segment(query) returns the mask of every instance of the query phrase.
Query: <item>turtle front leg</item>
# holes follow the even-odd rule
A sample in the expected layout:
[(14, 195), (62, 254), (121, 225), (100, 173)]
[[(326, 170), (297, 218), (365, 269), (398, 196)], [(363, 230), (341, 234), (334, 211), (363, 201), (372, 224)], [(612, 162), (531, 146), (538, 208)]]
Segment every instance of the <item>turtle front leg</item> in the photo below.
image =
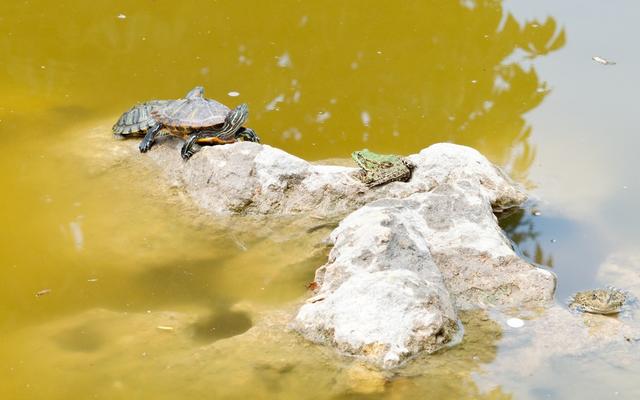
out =
[(198, 139), (198, 135), (192, 133), (184, 144), (181, 149), (181, 156), (186, 162), (190, 158), (202, 148), (196, 143)]
[(161, 129), (161, 125), (158, 123), (148, 129), (143, 139), (139, 145), (139, 149), (141, 153), (147, 152), (152, 146)]

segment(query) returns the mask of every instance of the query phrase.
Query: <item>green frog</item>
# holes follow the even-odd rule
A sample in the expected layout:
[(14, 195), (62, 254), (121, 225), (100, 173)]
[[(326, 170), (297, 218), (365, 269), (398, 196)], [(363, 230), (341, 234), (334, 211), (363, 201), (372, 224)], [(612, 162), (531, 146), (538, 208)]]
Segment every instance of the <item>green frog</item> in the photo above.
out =
[(370, 187), (374, 187), (395, 181), (400, 181), (407, 182), (411, 177), (412, 170), (417, 166), (405, 158), (395, 155), (385, 155), (372, 152), (367, 149), (352, 152), (352, 158), (362, 170), (357, 173), (357, 178)]
[(622, 309), (623, 305), (627, 300), (627, 295), (624, 291), (614, 288), (609, 287), (604, 289), (597, 289), (578, 292), (569, 300), (569, 308), (577, 311), (598, 314), (614, 314), (619, 313)]

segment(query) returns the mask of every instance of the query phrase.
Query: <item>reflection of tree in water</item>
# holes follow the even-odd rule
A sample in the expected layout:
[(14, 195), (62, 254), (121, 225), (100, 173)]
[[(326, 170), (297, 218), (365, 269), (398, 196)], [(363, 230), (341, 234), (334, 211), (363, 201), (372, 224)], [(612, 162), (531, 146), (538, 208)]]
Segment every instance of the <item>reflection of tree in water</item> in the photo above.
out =
[[(181, 96), (196, 83), (206, 86), (208, 95), (231, 104), (246, 100), (251, 107), (250, 125), (258, 131), (265, 142), (309, 158), (345, 157), (356, 148), (369, 147), (377, 151), (411, 153), (439, 140), (471, 145), (523, 178), (536, 155), (528, 141), (531, 132), (522, 115), (538, 106), (548, 92), (533, 68), (523, 67), (528, 61), (562, 48), (566, 37), (552, 17), (544, 21), (519, 22), (496, 0), (378, 2), (359, 0), (344, 2), (252, 2), (250, 14), (243, 2), (186, 2), (177, 8), (165, 3), (151, 9), (141, 2), (128, 5), (128, 14), (136, 17), (122, 21), (112, 17), (122, 11), (115, 5), (80, 4), (73, 13), (62, 13), (53, 21), (43, 12), (27, 13), (15, 7), (8, 10), (20, 18), (6, 18), (14, 35), (0, 39), (0, 49), (6, 48), (12, 55), (0, 73), (20, 97), (20, 89), (46, 98), (57, 108), (84, 107), (95, 115), (116, 115), (138, 100)], [(32, 59), (50, 59), (45, 71)], [(232, 90), (242, 95), (234, 100), (225, 95)]]
[[(298, 104), (286, 92), (279, 113), (268, 113), (263, 116), (279, 133), (297, 130), (303, 134), (301, 142), (291, 144), (291, 137), (284, 146), (300, 147), (295, 151), (311, 153), (308, 148), (309, 141), (319, 144), (312, 156), (332, 150), (322, 143), (343, 143), (350, 148), (367, 146), (379, 151), (412, 152), (437, 141), (446, 141), (473, 146), (500, 164), (507, 165), (517, 175), (524, 177), (535, 156), (535, 151), (528, 142), (531, 132), (522, 115), (538, 106), (548, 92), (533, 68), (524, 68), (517, 59), (530, 60), (564, 46), (565, 36), (551, 17), (543, 23), (535, 21), (520, 23), (503, 10), (500, 1), (478, 1), (471, 7), (455, 2), (418, 2), (411, 5), (394, 5), (384, 10), (384, 18), (379, 18), (381, 10), (376, 7), (363, 7), (351, 2), (344, 4), (336, 20), (340, 21), (340, 29), (323, 31), (323, 39), (303, 33), (315, 46), (290, 51), (291, 59), (327, 65), (307, 71), (295, 68), (277, 73), (287, 74), (299, 82), (302, 99)], [(316, 118), (320, 112), (331, 116), (325, 120)]]
[(535, 229), (534, 217), (522, 208), (517, 208), (507, 215), (502, 216), (499, 221), (501, 227), (509, 238), (515, 245), (519, 253), (536, 264), (552, 268), (554, 265), (552, 254), (545, 254), (544, 250), (539, 240), (540, 232)]

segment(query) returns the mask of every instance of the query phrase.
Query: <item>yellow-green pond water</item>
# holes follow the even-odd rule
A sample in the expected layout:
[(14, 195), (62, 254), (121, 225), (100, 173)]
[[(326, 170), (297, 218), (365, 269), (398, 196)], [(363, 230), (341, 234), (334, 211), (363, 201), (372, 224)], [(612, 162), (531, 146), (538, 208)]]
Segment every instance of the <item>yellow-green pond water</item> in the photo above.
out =
[[(129, 162), (109, 164), (110, 128), (120, 113), (138, 101), (180, 97), (195, 85), (204, 85), (209, 96), (230, 105), (250, 103), (250, 124), (266, 143), (307, 159), (343, 158), (363, 146), (379, 152), (408, 154), (444, 140), (477, 148), (529, 189), (534, 200), (501, 223), (524, 257), (558, 274), (558, 304), (575, 291), (608, 284), (607, 266), (619, 265), (637, 279), (640, 274), (638, 123), (640, 7), (635, 1), (359, 1), (84, 1), (4, 0), (0, 5), (0, 399), (273, 399), (379, 398), (383, 399), (640, 398), (639, 365), (605, 363), (603, 352), (579, 357), (549, 356), (517, 379), (491, 371), (495, 363), (511, 354), (502, 342), (510, 333), (482, 313), (464, 313), (465, 337), (459, 346), (419, 359), (384, 377), (363, 368), (323, 347), (312, 345), (284, 329), (297, 304), (308, 294), (305, 285), (329, 254), (322, 241), (331, 230), (284, 224), (267, 235), (240, 218), (227, 230), (228, 222), (188, 218), (195, 210), (156, 189), (164, 184), (141, 154)], [(591, 59), (594, 55), (617, 62), (605, 66)], [(514, 369), (526, 368), (526, 360), (511, 360)]]

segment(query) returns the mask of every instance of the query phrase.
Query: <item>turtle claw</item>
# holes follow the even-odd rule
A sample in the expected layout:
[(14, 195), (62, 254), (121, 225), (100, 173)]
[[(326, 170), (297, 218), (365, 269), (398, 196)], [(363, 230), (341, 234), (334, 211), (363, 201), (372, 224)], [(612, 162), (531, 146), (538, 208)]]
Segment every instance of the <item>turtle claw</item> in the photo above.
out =
[(149, 128), (143, 139), (139, 145), (139, 149), (141, 153), (147, 152), (152, 146), (157, 136), (160, 131), (161, 125), (157, 124)]
[(191, 135), (181, 149), (181, 157), (186, 161), (190, 159), (193, 155), (199, 151), (201, 147), (196, 142), (198, 138), (196, 135)]
[(151, 148), (151, 144), (148, 142), (144, 140), (139, 144), (139, 150), (141, 153), (145, 153), (146, 152)]

